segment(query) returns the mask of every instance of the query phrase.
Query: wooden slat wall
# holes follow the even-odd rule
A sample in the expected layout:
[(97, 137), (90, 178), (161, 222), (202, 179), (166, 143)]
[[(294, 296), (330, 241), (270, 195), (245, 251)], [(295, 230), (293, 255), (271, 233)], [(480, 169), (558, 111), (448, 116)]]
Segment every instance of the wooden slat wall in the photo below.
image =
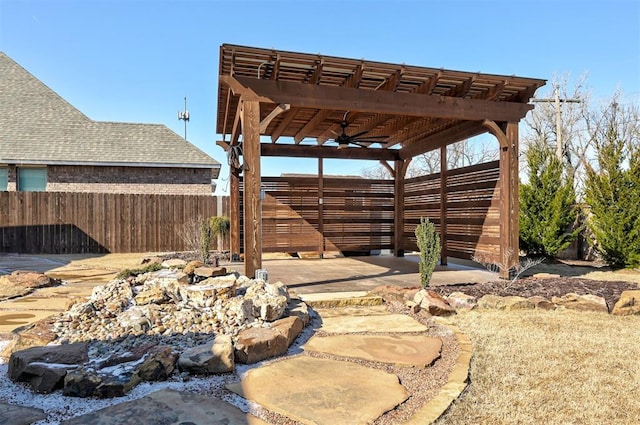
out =
[(323, 214), (324, 240), (318, 230), (319, 218), (318, 177), (262, 177), (262, 187), (266, 193), (262, 204), (263, 252), (349, 251), (366, 252), (379, 249), (391, 249), (393, 244), (393, 225), (394, 185), (392, 180), (370, 180), (355, 178), (343, 178), (325, 177), (323, 181)]
[[(499, 262), (500, 228), (499, 203), (499, 161), (451, 170), (447, 173), (447, 233), (448, 256), (469, 259), (473, 256)], [(436, 229), (440, 231), (440, 173), (405, 180), (405, 203), (404, 242), (406, 251), (417, 249), (414, 231), (421, 217), (426, 217), (436, 224)]]
[(198, 196), (86, 193), (50, 192), (0, 192), (0, 252), (38, 253), (82, 253), (179, 251), (187, 249), (181, 235), (186, 224), (198, 218), (229, 214), (228, 197)]

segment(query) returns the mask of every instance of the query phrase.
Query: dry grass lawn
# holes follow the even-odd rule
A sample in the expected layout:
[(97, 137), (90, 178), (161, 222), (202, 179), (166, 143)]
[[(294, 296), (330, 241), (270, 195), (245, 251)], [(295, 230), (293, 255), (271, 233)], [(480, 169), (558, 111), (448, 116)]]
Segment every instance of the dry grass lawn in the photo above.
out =
[(467, 390), (436, 423), (440, 425), (453, 424), (638, 424), (640, 420), (640, 317), (619, 317), (598, 313), (530, 310), (518, 312), (487, 311), (458, 314), (451, 321), (472, 339), (474, 350), (471, 369), (471, 383)]

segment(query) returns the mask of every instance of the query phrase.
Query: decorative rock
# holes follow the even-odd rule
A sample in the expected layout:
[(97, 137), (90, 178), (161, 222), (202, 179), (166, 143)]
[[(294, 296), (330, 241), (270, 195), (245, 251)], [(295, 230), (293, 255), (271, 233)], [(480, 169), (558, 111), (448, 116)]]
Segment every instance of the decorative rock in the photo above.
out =
[(388, 285), (383, 285), (375, 288), (366, 295), (373, 296), (381, 296), (386, 303), (395, 302), (399, 303), (404, 304), (408, 301), (414, 300), (416, 293), (421, 289), (417, 287), (409, 288), (403, 288), (398, 286)]
[(477, 305), (478, 309), (496, 309), (501, 310), (505, 309), (505, 302), (503, 297), (498, 296), (491, 294), (486, 294), (479, 299)]
[(505, 310), (508, 311), (517, 310), (534, 309), (535, 305), (529, 300), (523, 297), (517, 296), (507, 296), (503, 297), (505, 305)]
[(178, 353), (170, 346), (154, 346), (144, 355), (142, 364), (134, 371), (142, 381), (162, 381), (167, 379), (172, 373), (175, 367), (178, 357)]
[(636, 315), (640, 314), (640, 290), (631, 290), (627, 291), (623, 291), (619, 299), (616, 303), (612, 310), (612, 314), (617, 315)]
[(272, 328), (277, 330), (284, 335), (287, 339), (287, 347), (291, 346), (296, 338), (300, 333), (304, 327), (302, 320), (298, 317), (294, 316), (290, 316), (282, 319), (277, 320), (272, 323)]
[(431, 290), (423, 290), (418, 291), (414, 297), (414, 302), (419, 305), (421, 309), (426, 311), (433, 316), (448, 316), (456, 313), (455, 309), (439, 294)]
[(456, 309), (469, 310), (475, 308), (478, 302), (476, 297), (460, 292), (453, 292), (445, 298), (450, 305)]
[(36, 392), (49, 393), (59, 386), (69, 369), (76, 368), (78, 364), (88, 361), (87, 345), (83, 343), (54, 346), (35, 347), (13, 353), (10, 358), (7, 372), (10, 379), (19, 382), (28, 382)]
[(137, 306), (133, 306), (128, 309), (117, 316), (117, 321), (123, 329), (129, 330), (135, 332), (146, 332), (152, 325), (150, 320), (146, 316), (144, 312), (141, 308)]
[(43, 274), (34, 272), (17, 270), (9, 275), (0, 275), (0, 300), (13, 298), (26, 295), (38, 288), (53, 286), (60, 284), (61, 280), (50, 278)]
[(55, 340), (57, 337), (53, 330), (53, 319), (47, 318), (13, 331), (13, 340), (5, 349), (0, 352), (0, 358), (7, 360), (11, 354), (11, 353), (33, 347), (47, 345)]
[(252, 364), (268, 358), (284, 354), (288, 348), (288, 339), (279, 330), (271, 328), (249, 328), (240, 332), (238, 336), (235, 348), (235, 360), (240, 363), (247, 364)]
[(299, 299), (292, 299), (287, 306), (287, 312), (288, 316), (295, 316), (301, 319), (304, 328), (308, 325), (310, 318), (307, 304)]
[(527, 298), (534, 305), (536, 309), (550, 310), (554, 310), (556, 308), (555, 304), (545, 298), (541, 296), (534, 296)]
[(180, 356), (178, 360), (178, 367), (182, 370), (195, 374), (207, 374), (224, 373), (233, 371), (235, 366), (234, 357), (234, 350), (231, 338), (226, 335), (218, 335), (212, 342), (185, 350)]
[(159, 286), (150, 286), (137, 294), (134, 299), (136, 304), (138, 305), (155, 304), (162, 303), (169, 300), (163, 288)]
[(227, 274), (226, 267), (212, 267), (202, 266), (194, 269), (194, 275), (198, 277), (205, 278), (224, 276)]
[(116, 373), (104, 374), (100, 374), (94, 371), (86, 370), (76, 370), (68, 372), (64, 379), (63, 395), (77, 397), (96, 397), (101, 398), (120, 397), (124, 395), (140, 382), (139, 378), (132, 370), (120, 371)]
[(196, 268), (200, 267), (204, 267), (205, 265), (206, 264), (201, 261), (195, 260), (187, 263), (183, 269), (183, 272), (188, 275), (193, 275)]
[(175, 258), (177, 259), (169, 259), (162, 262), (162, 267), (167, 268), (183, 268), (188, 264), (184, 260)]
[(604, 298), (589, 294), (585, 295), (578, 295), (574, 293), (569, 293), (562, 297), (553, 297), (552, 302), (558, 306), (573, 310), (582, 311), (591, 311), (608, 313), (608, 307)]

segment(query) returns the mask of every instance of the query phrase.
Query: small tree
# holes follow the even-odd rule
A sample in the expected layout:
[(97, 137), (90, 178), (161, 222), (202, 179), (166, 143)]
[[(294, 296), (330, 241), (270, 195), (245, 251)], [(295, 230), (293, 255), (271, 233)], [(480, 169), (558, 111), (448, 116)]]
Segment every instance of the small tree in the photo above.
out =
[[(587, 178), (585, 184), (585, 199), (590, 208), (587, 223), (594, 236), (594, 247), (612, 267), (640, 267), (640, 130), (640, 120), (637, 115), (620, 110), (615, 100), (604, 113), (603, 124), (592, 133), (597, 157), (595, 165), (587, 164)], [(631, 129), (624, 127), (633, 124)]]
[(563, 164), (545, 142), (540, 141), (530, 144), (525, 154), (529, 173), (529, 182), (520, 184), (520, 238), (522, 249), (532, 256), (554, 257), (559, 252), (567, 247), (577, 236), (580, 229), (572, 229), (575, 225), (578, 213), (572, 179), (570, 175), (563, 175)]
[(209, 222), (213, 237), (217, 238), (218, 247), (220, 250), (220, 241), (229, 235), (230, 229), (230, 220), (228, 216), (214, 216), (209, 218)]
[(419, 269), (422, 287), (427, 287), (440, 256), (441, 251), (440, 236), (436, 231), (433, 223), (427, 218), (421, 218), (420, 223), (415, 230), (415, 234), (417, 239), (417, 243), (420, 253)]

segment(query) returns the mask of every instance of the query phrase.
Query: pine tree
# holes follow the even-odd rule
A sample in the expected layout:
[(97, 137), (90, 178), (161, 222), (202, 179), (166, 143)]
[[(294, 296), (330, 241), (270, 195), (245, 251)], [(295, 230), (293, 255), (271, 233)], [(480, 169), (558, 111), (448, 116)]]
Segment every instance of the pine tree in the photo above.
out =
[(585, 183), (585, 199), (590, 208), (588, 225), (594, 236), (594, 247), (613, 268), (640, 266), (640, 147), (621, 136), (614, 106), (612, 115), (604, 117), (606, 122), (603, 129), (594, 138), (597, 156), (597, 167), (587, 165), (587, 179)]
[(562, 163), (555, 155), (552, 149), (542, 142), (534, 142), (528, 148), (525, 154), (529, 171), (529, 182), (520, 184), (520, 240), (521, 246), (529, 255), (538, 256), (553, 257), (559, 252), (564, 249), (577, 237), (579, 229), (573, 229), (578, 213), (574, 188), (572, 179), (564, 175)]

